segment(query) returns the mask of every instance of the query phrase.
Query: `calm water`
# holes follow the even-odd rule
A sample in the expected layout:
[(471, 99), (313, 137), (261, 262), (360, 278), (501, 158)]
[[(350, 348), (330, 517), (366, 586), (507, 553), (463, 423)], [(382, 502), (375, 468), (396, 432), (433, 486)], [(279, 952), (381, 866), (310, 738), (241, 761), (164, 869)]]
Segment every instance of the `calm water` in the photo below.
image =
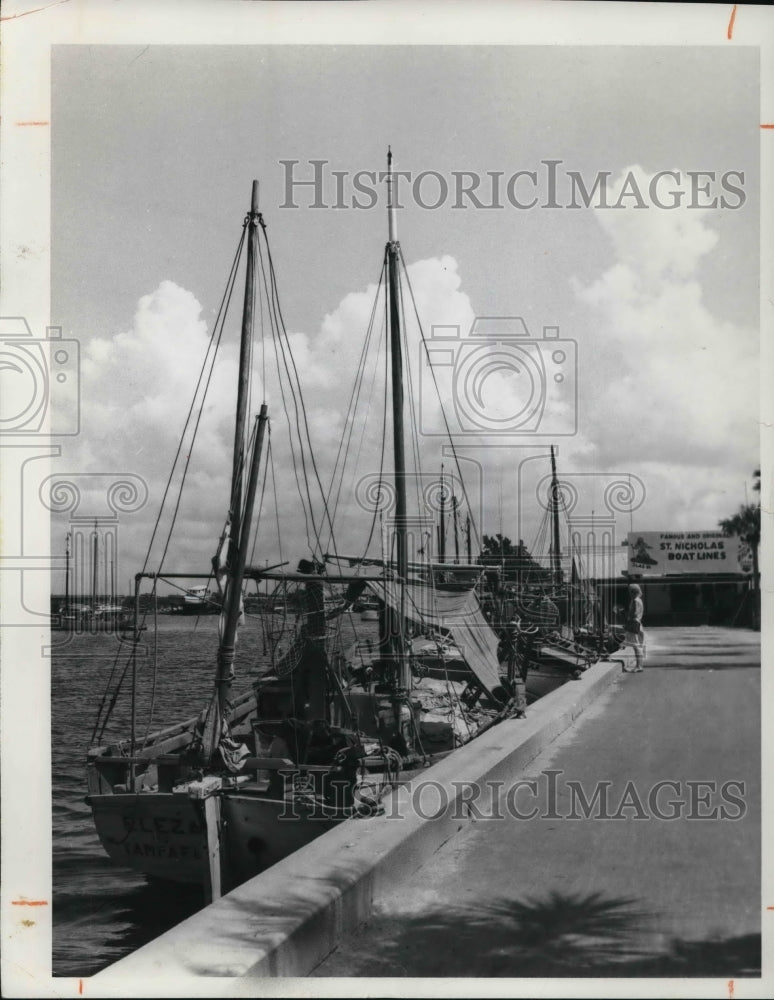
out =
[[(89, 808), (84, 801), (86, 793), (85, 760), (97, 710), (118, 651), (116, 675), (124, 668), (128, 648), (110, 634), (80, 636), (52, 632), (52, 642), (58, 646), (52, 656), (53, 931), (53, 972), (55, 976), (89, 976), (133, 951), (203, 906), (201, 890), (182, 886), (158, 888), (130, 870), (119, 868), (109, 860), (97, 838)], [(189, 618), (159, 616), (156, 692), (153, 731), (195, 715), (203, 708), (211, 693), (217, 645), (217, 617)], [(257, 619), (249, 619), (240, 630), (237, 654), (235, 693), (248, 689), (250, 676), (265, 659), (263, 638)], [(138, 721), (146, 722), (152, 676), (152, 635), (145, 642), (145, 655), (138, 658)], [(115, 716), (116, 724), (106, 731), (105, 738), (128, 736), (130, 677), (127, 673)]]

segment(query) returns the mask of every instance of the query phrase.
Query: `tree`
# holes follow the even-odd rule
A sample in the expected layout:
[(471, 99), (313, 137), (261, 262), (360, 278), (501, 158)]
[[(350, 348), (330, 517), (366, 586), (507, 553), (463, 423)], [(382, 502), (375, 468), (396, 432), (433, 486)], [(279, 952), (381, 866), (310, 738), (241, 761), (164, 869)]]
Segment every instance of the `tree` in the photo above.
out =
[[(757, 504), (741, 504), (736, 514), (719, 521), (719, 526), (725, 534), (736, 537), (749, 546), (752, 555), (753, 569), (753, 580), (755, 599), (754, 627), (758, 628), (759, 574), (758, 552), (760, 544), (761, 532), (761, 509), (759, 501)], [(760, 469), (756, 469), (753, 474), (754, 479), (753, 490), (760, 493)]]
[(528, 577), (533, 582), (537, 582), (550, 579), (550, 574), (533, 559), (523, 541), (519, 541), (518, 545), (514, 545), (510, 538), (499, 533), (493, 536), (483, 534), (481, 555), (479, 561), (482, 565), (502, 568), (504, 580), (514, 582), (521, 581)]
[(482, 556), (490, 556), (507, 557), (516, 555), (516, 551), (510, 538), (499, 533), (493, 536), (483, 534)]

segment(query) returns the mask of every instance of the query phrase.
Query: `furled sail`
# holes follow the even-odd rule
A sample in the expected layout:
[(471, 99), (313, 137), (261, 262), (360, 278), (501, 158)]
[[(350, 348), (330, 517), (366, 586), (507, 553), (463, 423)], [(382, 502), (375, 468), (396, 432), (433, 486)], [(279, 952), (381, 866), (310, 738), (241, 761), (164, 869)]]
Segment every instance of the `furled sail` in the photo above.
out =
[[(428, 584), (405, 584), (405, 614), (409, 620), (426, 628), (442, 629), (447, 633), (484, 689), (490, 693), (501, 684), (497, 656), (498, 640), (482, 611), (474, 589), (445, 591)], [(400, 613), (400, 588), (396, 580), (368, 582), (368, 587), (395, 612)]]

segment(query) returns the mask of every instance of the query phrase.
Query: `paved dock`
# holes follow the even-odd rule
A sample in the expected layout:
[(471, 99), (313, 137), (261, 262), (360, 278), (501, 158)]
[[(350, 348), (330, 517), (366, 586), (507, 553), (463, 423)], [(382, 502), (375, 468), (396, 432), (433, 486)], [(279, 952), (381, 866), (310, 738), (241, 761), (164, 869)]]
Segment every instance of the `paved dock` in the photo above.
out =
[[(428, 989), (420, 979), (446, 978), (448, 995), (460, 995), (453, 977), (480, 978), (574, 977), (579, 991), (578, 977), (692, 977), (693, 996), (770, 996), (759, 976), (761, 946), (760, 831), (760, 635), (742, 629), (648, 629), (649, 651), (645, 673), (622, 673), (620, 662), (600, 663), (530, 707), (526, 719), (505, 721), (386, 797), (385, 816), (343, 823), (87, 982), (90, 996), (275, 996), (278, 976), (307, 994), (302, 977), (352, 977), (376, 978), (362, 995), (397, 995), (411, 976), (415, 996)], [(331, 995), (343, 995), (332, 981), (319, 987)], [(446, 804), (433, 816), (439, 794)]]
[(644, 673), (624, 673), (560, 736), (503, 788), (498, 807), (484, 801), (469, 823), (407, 879), (377, 900), (370, 921), (349, 937), (311, 974), (318, 977), (721, 977), (724, 981), (760, 975), (762, 914), (774, 918), (761, 899), (760, 722), (760, 635), (750, 631), (704, 627), (648, 630), (649, 655)]

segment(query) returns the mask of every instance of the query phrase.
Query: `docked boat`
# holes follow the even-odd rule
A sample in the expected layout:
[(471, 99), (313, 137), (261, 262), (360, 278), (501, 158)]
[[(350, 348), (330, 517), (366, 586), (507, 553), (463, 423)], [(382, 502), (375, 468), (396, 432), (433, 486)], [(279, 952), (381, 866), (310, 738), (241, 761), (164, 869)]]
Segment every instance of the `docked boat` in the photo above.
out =
[[(302, 391), (283, 319), (256, 181), (236, 260), (247, 246), (231, 483), (222, 500), (228, 516), (211, 570), (197, 574), (204, 580), (215, 580), (222, 605), (217, 647), (213, 647), (213, 693), (199, 713), (147, 736), (137, 716), (138, 658), (129, 658), (121, 678), (130, 677), (131, 711), (123, 738), (103, 739), (118, 690), (103, 697), (87, 759), (88, 800), (102, 846), (115, 862), (155, 878), (201, 884), (209, 900), (274, 864), (336, 824), (373, 815), (385, 793), (426, 765), (455, 750), (498, 721), (523, 713), (498, 661), (499, 639), (483, 614), (476, 591), (481, 566), (440, 567), (467, 582), (437, 583), (431, 553), (409, 553), (409, 519), (404, 416), (402, 255), (396, 234), (390, 156), (388, 160), (388, 235), (379, 290), (386, 318), (385, 404), (392, 441), (392, 468), (384, 473), (395, 489), (393, 530), (379, 558), (337, 558), (330, 488), (323, 491), (311, 446)], [(264, 400), (250, 429), (250, 373), (256, 300), (267, 310), (264, 334), (294, 399), (293, 459), (311, 550), (290, 569), (286, 559), (269, 566), (256, 509), (274, 485), (268, 404)], [(251, 605), (264, 623), (268, 661), (239, 698), (233, 692), (237, 640), (248, 580), (261, 591), (296, 595)], [(421, 658), (449, 654), (470, 673), (467, 680), (431, 677)], [(197, 576), (160, 570), (137, 574), (137, 609), (141, 585)], [(356, 601), (375, 612), (375, 624), (357, 622)], [(426, 636), (445, 637), (440, 650), (411, 643)], [(315, 514), (311, 495), (318, 487), (323, 515)], [(286, 512), (289, 502), (284, 496), (277, 511)]]
[(207, 585), (200, 585), (189, 588), (182, 593), (171, 594), (168, 598), (169, 613), (177, 615), (193, 615), (197, 616), (220, 613), (220, 603)]
[(115, 598), (115, 587), (111, 572), (110, 593), (105, 600), (100, 600), (98, 594), (99, 532), (96, 522), (91, 537), (92, 557), (91, 574), (91, 597), (89, 601), (77, 600), (72, 596), (71, 569), (79, 569), (74, 564), (72, 552), (72, 532), (67, 532), (65, 542), (65, 599), (50, 616), (50, 631), (72, 633), (81, 636), (106, 632), (121, 633), (133, 623), (133, 615)]
[(356, 602), (352, 608), (355, 612), (359, 613), (363, 621), (378, 621), (381, 608), (379, 601), (375, 596), (366, 595)]
[[(551, 445), (550, 454), (551, 473), (548, 500), (533, 552), (536, 572), (523, 574), (517, 601), (512, 603), (511, 626), (515, 633), (521, 671), (530, 700), (537, 700), (569, 680), (577, 680), (595, 661), (609, 659), (623, 646), (623, 635), (607, 622), (604, 610), (592, 582), (586, 578), (582, 555), (573, 545), (569, 526), (565, 525), (566, 540), (563, 545), (562, 514), (566, 515), (560, 481), (557, 472), (555, 448)], [(568, 569), (563, 566), (566, 554)]]

